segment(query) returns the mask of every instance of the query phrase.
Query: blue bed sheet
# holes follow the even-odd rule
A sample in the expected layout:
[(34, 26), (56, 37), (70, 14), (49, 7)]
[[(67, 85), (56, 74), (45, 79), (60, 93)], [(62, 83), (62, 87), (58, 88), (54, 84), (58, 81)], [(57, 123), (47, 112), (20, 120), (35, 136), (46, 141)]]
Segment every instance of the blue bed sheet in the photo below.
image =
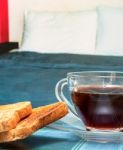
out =
[[(35, 107), (41, 105), (49, 104), (57, 101), (55, 96), (54, 89), (56, 84), (60, 79), (66, 77), (67, 72), (80, 71), (90, 71), (96, 70), (100, 71), (104, 70), (123, 71), (123, 57), (107, 56), (98, 56), (86, 55), (64, 54), (41, 54), (33, 52), (14, 52), (0, 56), (0, 104), (4, 104), (22, 101), (28, 100), (32, 102), (34, 108)], [(19, 145), (21, 147), (22, 145), (29, 149), (40, 149), (51, 150), (60, 147), (65, 150), (74, 149), (92, 150), (95, 147), (102, 150), (106, 148), (108, 149), (115, 150), (123, 148), (122, 144), (107, 144), (105, 145), (85, 142), (80, 139), (74, 135), (61, 131), (57, 131), (49, 128), (45, 128), (35, 133), (33, 136), (32, 136), (27, 139), (22, 141), (9, 144), (2, 144), (0, 147), (2, 149), (6, 148), (10, 149), (11, 145), (15, 147)], [(51, 137), (50, 131), (54, 133), (55, 137)], [(65, 145), (68, 143), (67, 148)], [(78, 143), (79, 149), (77, 146)], [(79, 142), (81, 143), (79, 146)]]

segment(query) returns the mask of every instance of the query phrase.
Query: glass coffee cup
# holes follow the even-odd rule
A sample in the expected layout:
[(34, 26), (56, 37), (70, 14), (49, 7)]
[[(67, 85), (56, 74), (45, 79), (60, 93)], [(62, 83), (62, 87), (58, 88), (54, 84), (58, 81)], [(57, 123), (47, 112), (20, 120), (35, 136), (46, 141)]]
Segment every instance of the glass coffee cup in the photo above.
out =
[[(92, 131), (122, 131), (123, 129), (123, 72), (107, 71), (85, 71), (83, 72), (71, 72), (67, 74), (67, 78), (62, 79), (57, 83), (55, 91), (57, 99), (60, 101), (62, 101), (66, 102), (70, 110), (77, 118), (81, 119), (85, 126), (87, 130)], [(72, 102), (65, 97), (63, 91), (63, 89), (66, 84), (68, 87)]]

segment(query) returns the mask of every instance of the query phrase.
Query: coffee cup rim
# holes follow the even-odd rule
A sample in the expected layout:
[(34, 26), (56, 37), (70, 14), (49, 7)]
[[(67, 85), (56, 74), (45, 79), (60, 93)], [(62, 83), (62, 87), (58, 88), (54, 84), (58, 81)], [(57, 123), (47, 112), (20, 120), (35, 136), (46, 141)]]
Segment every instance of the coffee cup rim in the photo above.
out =
[(123, 78), (123, 71), (80, 71), (78, 72), (71, 72), (67, 73), (67, 77), (87, 77), (92, 75), (93, 77), (95, 75), (96, 78), (97, 76), (100, 77), (106, 77), (107, 78), (112, 77)]

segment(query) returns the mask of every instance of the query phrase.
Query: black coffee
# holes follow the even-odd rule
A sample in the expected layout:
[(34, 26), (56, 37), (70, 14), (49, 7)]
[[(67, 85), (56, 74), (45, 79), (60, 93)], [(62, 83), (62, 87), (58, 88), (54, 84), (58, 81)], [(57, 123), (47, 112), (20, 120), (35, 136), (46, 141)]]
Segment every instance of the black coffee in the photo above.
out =
[(123, 128), (123, 86), (111, 86), (107, 87), (97, 86), (89, 86), (85, 87), (80, 86), (76, 87), (75, 87), (72, 92), (72, 98), (76, 108), (77, 112), (84, 122), (88, 130), (92, 128), (104, 130), (113, 129)]

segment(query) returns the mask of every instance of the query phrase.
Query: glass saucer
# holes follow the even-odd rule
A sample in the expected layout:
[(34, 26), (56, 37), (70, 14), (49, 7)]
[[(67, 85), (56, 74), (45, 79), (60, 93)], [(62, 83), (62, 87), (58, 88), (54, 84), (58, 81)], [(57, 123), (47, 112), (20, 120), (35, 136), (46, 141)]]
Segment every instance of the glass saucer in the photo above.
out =
[(70, 113), (63, 118), (58, 121), (57, 121), (54, 123), (49, 125), (50, 128), (52, 128), (56, 129), (70, 132), (82, 138), (83, 140), (88, 141), (99, 142), (103, 143), (112, 142), (119, 142), (119, 143), (123, 142), (123, 132), (117, 131), (113, 130), (115, 131), (87, 131), (85, 127), (84, 126), (84, 125), (81, 120), (80, 120), (76, 117), (70, 112), (68, 112)]

